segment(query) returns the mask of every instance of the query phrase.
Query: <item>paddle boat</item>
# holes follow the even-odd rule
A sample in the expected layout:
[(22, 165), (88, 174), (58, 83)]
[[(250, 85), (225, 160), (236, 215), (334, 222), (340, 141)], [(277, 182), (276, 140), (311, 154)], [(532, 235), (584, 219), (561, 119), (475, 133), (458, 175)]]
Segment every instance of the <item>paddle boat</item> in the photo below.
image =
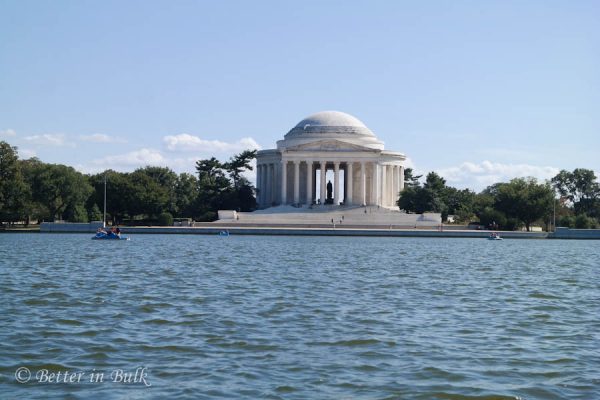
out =
[(490, 234), (487, 239), (490, 240), (502, 240), (498, 233), (494, 232)]
[(219, 232), (219, 236), (229, 236), (229, 232), (226, 230), (221, 231)]
[(93, 238), (92, 236), (92, 240), (130, 240), (130, 238), (129, 237), (120, 235), (110, 231), (108, 232), (101, 230), (100, 232), (99, 230)]
[(130, 238), (126, 236), (122, 236), (119, 228), (114, 228), (110, 230), (106, 231), (106, 199), (107, 183), (106, 172), (104, 178), (104, 207), (103, 216), (102, 227), (98, 228), (98, 229), (94, 237), (90, 238), (93, 240), (130, 240)]

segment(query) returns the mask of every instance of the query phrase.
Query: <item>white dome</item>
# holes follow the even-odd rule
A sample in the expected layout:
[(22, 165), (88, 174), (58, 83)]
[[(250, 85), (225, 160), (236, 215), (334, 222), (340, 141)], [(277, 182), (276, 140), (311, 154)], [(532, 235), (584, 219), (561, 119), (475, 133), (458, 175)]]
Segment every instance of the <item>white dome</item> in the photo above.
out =
[(365, 124), (355, 117), (346, 113), (337, 111), (323, 111), (311, 115), (303, 119), (283, 137), (285, 139), (277, 142), (278, 149), (289, 148), (310, 143), (328, 141), (341, 141), (350, 144), (376, 150), (383, 150), (383, 142), (379, 141), (374, 134)]
[(305, 125), (318, 126), (350, 126), (367, 128), (358, 118), (346, 113), (337, 111), (323, 111), (310, 115), (298, 123), (295, 127), (304, 127)]
[(310, 115), (302, 120), (284, 136), (287, 138), (293, 136), (302, 136), (306, 134), (313, 134), (317, 133), (328, 134), (336, 133), (345, 134), (353, 134), (367, 136), (375, 136), (365, 125), (365, 124), (355, 117), (347, 113), (336, 111), (323, 111)]

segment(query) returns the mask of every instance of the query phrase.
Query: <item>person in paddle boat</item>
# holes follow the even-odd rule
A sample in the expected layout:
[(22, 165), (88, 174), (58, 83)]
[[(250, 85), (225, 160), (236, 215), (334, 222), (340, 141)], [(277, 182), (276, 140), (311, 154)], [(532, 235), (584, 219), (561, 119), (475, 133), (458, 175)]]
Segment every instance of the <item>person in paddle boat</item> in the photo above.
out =
[(116, 230), (116, 227), (112, 226), (110, 230), (107, 235), (109, 238), (113, 238), (118, 237)]
[(98, 238), (103, 238), (107, 237), (108, 233), (107, 232), (104, 228), (100, 227), (97, 230), (95, 237)]

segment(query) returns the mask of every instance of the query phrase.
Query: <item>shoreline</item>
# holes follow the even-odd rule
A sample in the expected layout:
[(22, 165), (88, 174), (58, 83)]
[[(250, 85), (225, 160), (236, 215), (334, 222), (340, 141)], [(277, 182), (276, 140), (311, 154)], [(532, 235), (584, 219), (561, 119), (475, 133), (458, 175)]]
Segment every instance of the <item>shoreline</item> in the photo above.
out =
[[(368, 227), (364, 226), (345, 227), (317, 226), (243, 226), (239, 225), (206, 223), (206, 226), (194, 227), (165, 227), (167, 226), (122, 227), (123, 234), (127, 235), (144, 234), (171, 234), (216, 235), (223, 231), (227, 231), (230, 235), (257, 235), (318, 236), (359, 236), (382, 237), (424, 237), (457, 238), (487, 238), (491, 231), (444, 229), (424, 227), (410, 228), (391, 228), (379, 226)], [(38, 228), (21, 228), (7, 229), (0, 232), (13, 233), (78, 233), (95, 234), (97, 227), (92, 227), (88, 224), (44, 223)], [(514, 239), (544, 239), (548, 237), (548, 232), (494, 231), (499, 233), (501, 237)]]
[[(490, 231), (486, 230), (476, 230), (454, 229), (450, 226), (442, 228), (418, 227), (349, 226), (339, 227), (307, 225), (303, 226), (284, 225), (258, 226), (244, 226), (240, 224), (226, 224), (207, 223), (203, 226), (189, 227), (164, 226), (122, 227), (124, 235), (152, 234), (218, 235), (222, 230), (234, 235), (252, 235), (256, 236), (273, 235), (300, 236), (341, 236), (386, 237), (425, 237), (448, 238), (487, 238), (491, 232), (496, 232), (504, 239), (560, 239), (583, 240), (600, 240), (600, 230), (590, 229), (579, 229), (557, 228), (555, 232)], [(7, 228), (0, 230), (0, 233), (79, 233), (94, 234), (98, 227), (92, 224), (84, 223), (42, 223), (39, 227), (17, 228)]]

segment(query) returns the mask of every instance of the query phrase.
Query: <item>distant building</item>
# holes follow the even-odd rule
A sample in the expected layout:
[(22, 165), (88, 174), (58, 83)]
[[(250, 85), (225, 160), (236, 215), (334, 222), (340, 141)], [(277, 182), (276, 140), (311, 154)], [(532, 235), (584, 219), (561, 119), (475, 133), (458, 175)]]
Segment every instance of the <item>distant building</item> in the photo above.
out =
[[(324, 111), (309, 116), (301, 121), (285, 135), (284, 139), (277, 142), (277, 148), (258, 151), (257, 156), (257, 200), (259, 208), (263, 209), (276, 205), (296, 205), (331, 204), (335, 206), (366, 205), (397, 209), (396, 203), (399, 193), (404, 187), (404, 163), (407, 157), (402, 153), (384, 150), (384, 144), (360, 120), (346, 113), (335, 111)], [(324, 172), (333, 170), (333, 182), (329, 183)]]

